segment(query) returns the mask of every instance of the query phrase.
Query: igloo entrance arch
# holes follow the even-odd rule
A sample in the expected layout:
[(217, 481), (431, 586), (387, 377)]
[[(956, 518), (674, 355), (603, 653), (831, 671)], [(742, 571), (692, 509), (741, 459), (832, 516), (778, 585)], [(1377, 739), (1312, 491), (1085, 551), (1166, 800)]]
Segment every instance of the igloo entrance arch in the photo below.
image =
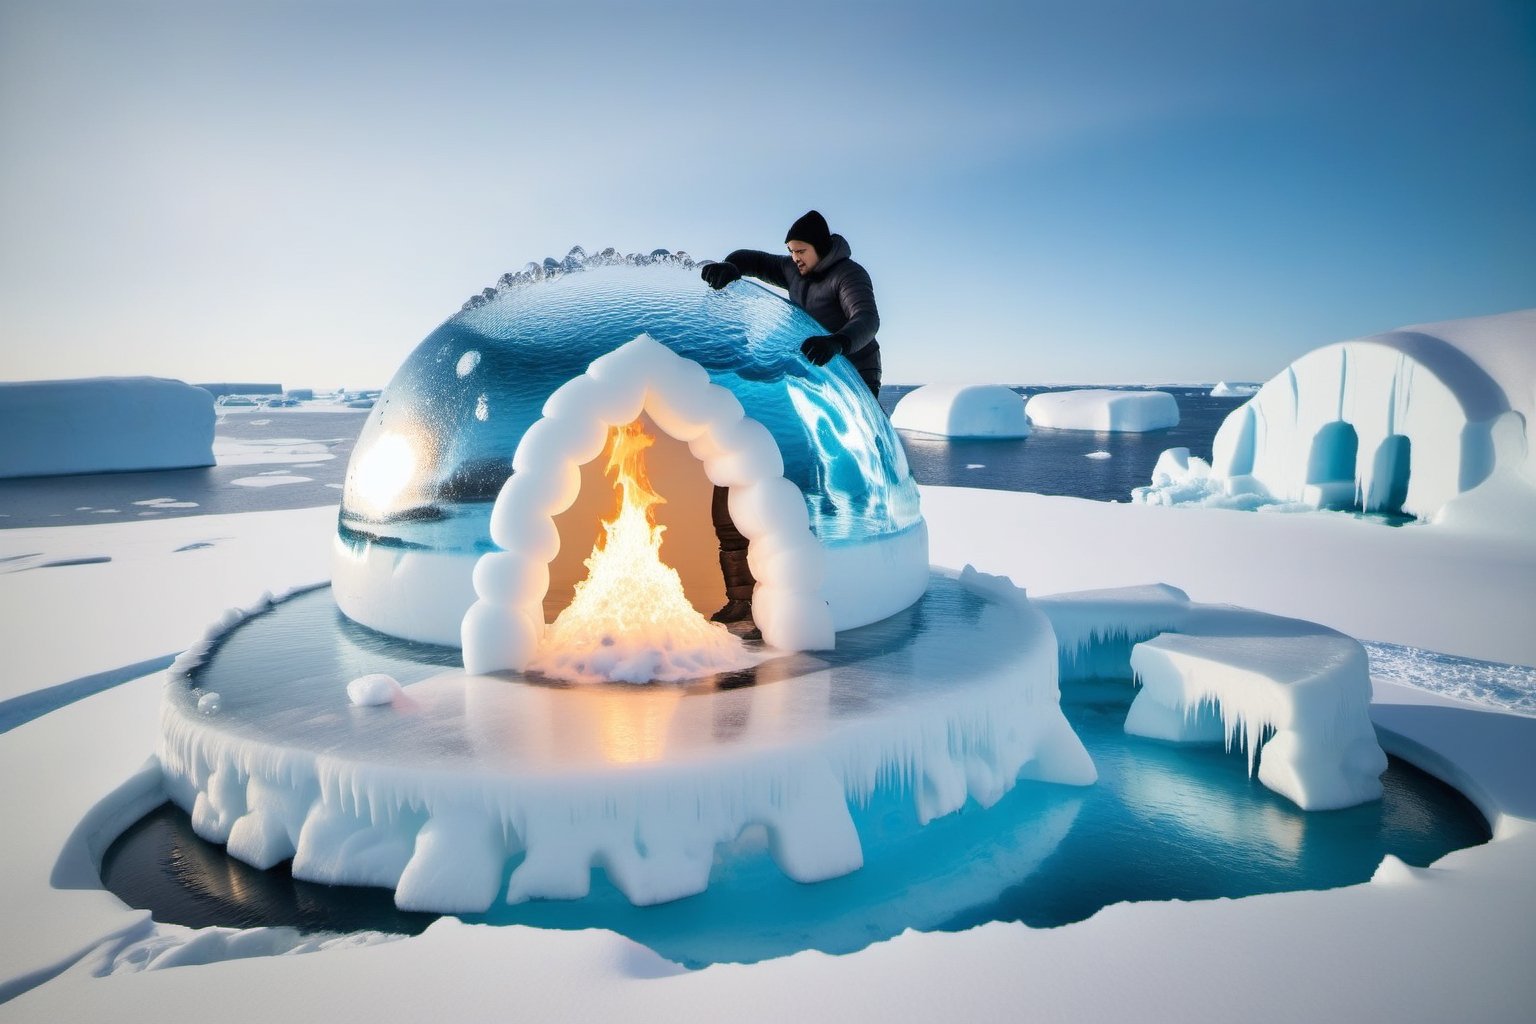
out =
[[(784, 650), (828, 649), (835, 643), (832, 616), (823, 593), (823, 551), (811, 531), (801, 491), (783, 476), (783, 460), (769, 430), (745, 414), (739, 401), (726, 389), (711, 383), (703, 367), (643, 335), (593, 362), (588, 370), (555, 390), (513, 456), (513, 471), (497, 498), (491, 517), (491, 538), (502, 550), (482, 555), (473, 574), (476, 599), (462, 621), (464, 667), (474, 673), (526, 669), (536, 655), (545, 632), (544, 599), (551, 586), (550, 565), (562, 547), (556, 518), (576, 501), (582, 490), (582, 468), (604, 451), (612, 431), (646, 416), (664, 435), (686, 444), (713, 485), (728, 488), (731, 516), (749, 543), (749, 556), (757, 581), (753, 612), (766, 644)], [(715, 544), (711, 536), (695, 539), (695, 544)]]

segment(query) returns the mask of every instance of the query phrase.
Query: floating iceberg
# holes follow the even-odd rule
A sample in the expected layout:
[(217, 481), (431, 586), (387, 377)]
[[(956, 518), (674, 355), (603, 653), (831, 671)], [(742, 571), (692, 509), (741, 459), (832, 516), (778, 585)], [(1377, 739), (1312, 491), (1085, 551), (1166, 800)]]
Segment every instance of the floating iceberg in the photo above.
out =
[(891, 422), (895, 428), (954, 438), (1023, 438), (1030, 434), (1023, 397), (1003, 385), (972, 385), (958, 386), (926, 385), (909, 392), (898, 401), (891, 415)]
[(1513, 522), (1536, 513), (1536, 477), (1527, 458), (1527, 428), (1536, 405), (1536, 309), (1495, 316), (1412, 327), (1326, 346), (1303, 355), (1226, 418), (1215, 439), (1213, 459), (1208, 465), (1182, 457), (1160, 465), (1151, 486), (1132, 493), (1142, 503), (1357, 509), (1451, 522), (1482, 530), (1509, 531)]
[(1239, 384), (1235, 385), (1222, 381), (1213, 386), (1209, 393), (1210, 397), (1246, 397), (1257, 393), (1259, 389), (1258, 385)]
[[(352, 619), (395, 636), (460, 646), (462, 619), (478, 598), (472, 577), (480, 556), (501, 550), (491, 510), (506, 484), (532, 469), (515, 461), (541, 453), (560, 468), (508, 504), (504, 516), (532, 516), (542, 523), (513, 529), (526, 559), (549, 565), (548, 606), (567, 596), (596, 529), (588, 494), (611, 502), (612, 488), (576, 465), (590, 466), (616, 416), (645, 414), (655, 434), (655, 471), (676, 478), (657, 514), (675, 548), (664, 552), (700, 609), (723, 598), (709, 514), (711, 484), (731, 487), (730, 510), (742, 526), (771, 506), (769, 524), (782, 521), (792, 491), (808, 541), (820, 554), (823, 597), (836, 631), (887, 616), (916, 600), (927, 580), (927, 544), (916, 489), (895, 431), (845, 359), (813, 367), (798, 352), (803, 337), (822, 331), (804, 312), (761, 287), (742, 281), (716, 293), (700, 282), (685, 255), (662, 252), (626, 259), (609, 251), (589, 259), (577, 248), (565, 260), (533, 265), (474, 298), (414, 350), (377, 402), (354, 451), (343, 493), (333, 574), (337, 604)], [(602, 358), (642, 337), (679, 359), (676, 365), (637, 359), (603, 383)], [(754, 568), (774, 577), (772, 560), (804, 559), (805, 545), (774, 526), (775, 540), (755, 551)], [(572, 510), (552, 520), (549, 511), (572, 500)], [(771, 620), (776, 602), (762, 601)]]
[(1027, 401), (1026, 410), (1029, 421), (1036, 427), (1076, 430), (1142, 432), (1173, 427), (1179, 423), (1178, 405), (1173, 395), (1160, 391), (1126, 391), (1107, 389), (1080, 389), (1036, 394)]
[(176, 380), (148, 377), (129, 377), (27, 382), (0, 382), (0, 437), (7, 439), (0, 447), (0, 478), (202, 467), (215, 465), (212, 448), (215, 420), (213, 397), (206, 391)]

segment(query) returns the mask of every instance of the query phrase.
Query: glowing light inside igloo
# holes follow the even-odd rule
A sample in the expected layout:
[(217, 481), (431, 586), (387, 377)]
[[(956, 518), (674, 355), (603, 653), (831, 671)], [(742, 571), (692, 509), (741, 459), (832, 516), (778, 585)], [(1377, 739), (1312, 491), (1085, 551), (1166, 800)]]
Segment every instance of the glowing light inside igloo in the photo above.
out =
[(757, 661), (741, 641), (720, 624), (708, 622), (688, 600), (678, 571), (660, 558), (664, 527), (656, 523), (654, 508), (668, 500), (654, 490), (646, 473), (644, 452), (656, 442), (638, 421), (609, 430), (604, 462), (619, 494), (617, 512), (602, 522), (600, 534), (584, 564), (589, 574), (575, 584), (573, 600), (547, 628), (529, 670), (556, 678), (580, 681), (678, 681), (747, 667)]

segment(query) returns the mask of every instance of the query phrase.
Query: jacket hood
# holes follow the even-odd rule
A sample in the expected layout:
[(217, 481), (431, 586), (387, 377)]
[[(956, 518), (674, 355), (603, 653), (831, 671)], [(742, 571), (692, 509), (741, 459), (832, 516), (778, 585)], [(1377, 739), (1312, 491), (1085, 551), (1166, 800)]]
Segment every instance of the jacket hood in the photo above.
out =
[(818, 277), (832, 268), (838, 263), (851, 257), (851, 249), (845, 238), (839, 234), (832, 234), (831, 239), (831, 246), (826, 254), (821, 255), (816, 265), (809, 276)]

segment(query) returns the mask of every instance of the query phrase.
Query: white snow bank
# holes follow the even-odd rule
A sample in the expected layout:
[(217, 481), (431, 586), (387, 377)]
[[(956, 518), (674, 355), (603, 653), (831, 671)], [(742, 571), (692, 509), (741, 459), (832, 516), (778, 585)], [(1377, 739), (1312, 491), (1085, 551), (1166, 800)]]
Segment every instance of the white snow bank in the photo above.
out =
[(1072, 391), (1048, 392), (1031, 396), (1026, 405), (1026, 413), (1033, 426), (1060, 429), (1103, 431), (1142, 432), (1173, 427), (1179, 423), (1178, 403), (1172, 394), (1160, 391), (1126, 391), (1106, 389), (1081, 389)]
[[(0, 672), (0, 700), (179, 651), (201, 635), (218, 610), (248, 604), (262, 592), (283, 592), (295, 581), (322, 581), (327, 575), (337, 507), (240, 514), (194, 515), (183, 518), (0, 530), (0, 558), (36, 554), (47, 560), (80, 562), (66, 571), (0, 573), (0, 646), (7, 671)], [(59, 641), (63, 623), (84, 624), (71, 643)]]
[[(1435, 518), (1467, 531), (1511, 532), (1536, 514), (1536, 480), (1527, 457), (1529, 424), (1536, 402), (1536, 309), (1509, 314), (1406, 328), (1325, 346), (1301, 356), (1226, 419), (1216, 436), (1210, 472), (1202, 479), (1172, 480), (1138, 491), (1133, 500), (1151, 504), (1224, 503), (1250, 507), (1277, 502), (1315, 508), (1351, 508)], [(1479, 491), (1452, 510), (1446, 506), (1474, 489)]]
[(1030, 430), (1023, 397), (1003, 385), (970, 385), (958, 386), (926, 385), (909, 392), (898, 401), (891, 415), (891, 423), (895, 428), (954, 438), (1020, 438), (1029, 436)]
[[(1536, 542), (1465, 535), (1413, 525), (1391, 529), (1347, 516), (1243, 515), (1213, 509), (1172, 509), (976, 489), (923, 486), (920, 490), (932, 537), (931, 556), (936, 564), (988, 564), (1015, 579), (1029, 581), (1034, 599), (1067, 591), (1138, 585), (1159, 579), (1204, 603), (1229, 603), (1321, 623), (1358, 638), (1403, 644), (1492, 661), (1536, 666), (1536, 632), (1529, 627), (1536, 604)], [(1017, 536), (1020, 523), (1029, 523), (1029, 538), (1003, 545), (998, 538)]]
[(212, 442), (215, 418), (213, 398), (207, 391), (176, 380), (148, 377), (129, 377), (0, 383), (0, 478), (213, 466)]
[(1222, 381), (1213, 386), (1208, 394), (1212, 397), (1244, 397), (1254, 395), (1259, 389), (1259, 385), (1249, 385), (1245, 384), (1235, 385)]

